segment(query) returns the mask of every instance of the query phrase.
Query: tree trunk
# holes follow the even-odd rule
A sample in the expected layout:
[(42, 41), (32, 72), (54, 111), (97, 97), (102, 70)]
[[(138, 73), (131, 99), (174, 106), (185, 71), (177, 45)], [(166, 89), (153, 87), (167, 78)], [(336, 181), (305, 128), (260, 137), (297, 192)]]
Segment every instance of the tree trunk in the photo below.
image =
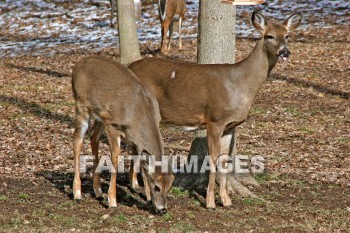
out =
[(118, 19), (119, 41), (121, 61), (122, 64), (128, 64), (134, 61), (141, 59), (141, 57), (138, 40), (137, 33), (137, 28), (136, 24), (135, 15), (134, 0), (118, 0), (117, 3), (118, 9), (118, 13), (117, 15)]
[(221, 3), (220, 1), (205, 0), (200, 1), (198, 34), (198, 63), (203, 64), (211, 64), (234, 63), (235, 59), (235, 19), (236, 17), (235, 6)]
[[(229, 63), (231, 64), (235, 62), (235, 23), (236, 15), (235, 6), (221, 3), (220, 1), (206, 0), (200, 0), (199, 18), (198, 41), (198, 63), (203, 64), (218, 64)], [(183, 173), (181, 174), (177, 174), (174, 183), (174, 185), (184, 189), (203, 189), (207, 187), (208, 183), (208, 173)], [(204, 160), (204, 156), (208, 154), (208, 148), (207, 143), (206, 130), (199, 130), (195, 132), (195, 138), (192, 144), (188, 159), (190, 160), (191, 155), (197, 155), (199, 159), (198, 165), (201, 166)], [(246, 177), (246, 176), (235, 177), (233, 173), (228, 175), (228, 182), (229, 190), (234, 191), (243, 196), (257, 197), (252, 193), (243, 185), (236, 179), (241, 177), (248, 181), (247, 183), (257, 185), (254, 179), (251, 179), (251, 176)], [(224, 154), (234, 156), (236, 153), (236, 133), (234, 129), (226, 134), (232, 137), (230, 144), (222, 145), (221, 154)]]

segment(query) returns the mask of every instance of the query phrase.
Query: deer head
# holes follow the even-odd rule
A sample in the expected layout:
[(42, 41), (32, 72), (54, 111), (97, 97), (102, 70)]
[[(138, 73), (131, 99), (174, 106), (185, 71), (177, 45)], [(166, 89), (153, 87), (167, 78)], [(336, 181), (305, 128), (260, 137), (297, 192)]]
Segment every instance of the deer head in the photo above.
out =
[(286, 20), (285, 20), (283, 24), (272, 22), (268, 22), (266, 18), (261, 14), (255, 11), (252, 16), (252, 22), (255, 28), (259, 30), (262, 35), (262, 39), (264, 42), (265, 51), (267, 52), (269, 60), (276, 62), (280, 57), (283, 60), (287, 60), (290, 54), (290, 52), (287, 46), (288, 41), (289, 37), (289, 32), (295, 29), (300, 25), (302, 17), (300, 13), (293, 14)]
[(142, 171), (145, 177), (144, 182), (147, 182), (149, 184), (145, 184), (145, 190), (148, 186), (152, 202), (158, 214), (165, 214), (167, 211), (167, 195), (171, 187), (174, 180), (174, 176), (172, 172), (170, 160), (166, 159), (165, 161), (162, 161), (162, 166), (155, 165), (155, 162), (152, 156), (146, 155), (143, 152), (143, 158), (141, 161), (141, 165)]

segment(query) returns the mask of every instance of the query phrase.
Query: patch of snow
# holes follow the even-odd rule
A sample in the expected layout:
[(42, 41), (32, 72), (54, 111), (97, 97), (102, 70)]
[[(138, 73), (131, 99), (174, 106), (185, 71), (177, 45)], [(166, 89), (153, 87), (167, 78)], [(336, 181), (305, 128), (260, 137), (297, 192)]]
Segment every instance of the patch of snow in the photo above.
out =
[[(0, 2), (0, 26), (2, 36), (0, 46), (0, 57), (11, 56), (46, 54), (50, 54), (54, 51), (48, 48), (57, 48), (57, 52), (68, 52), (74, 49), (86, 50), (93, 49), (100, 50), (107, 47), (118, 47), (118, 31), (109, 27), (110, 21), (110, 5), (108, 0), (85, 0), (74, 4), (67, 0), (53, 0), (49, 2), (44, 0), (8, 0)], [(267, 8), (263, 5), (249, 6), (237, 6), (236, 33), (238, 37), (256, 37), (259, 33), (251, 26), (250, 15), (254, 10), (261, 9), (263, 14), (276, 19), (283, 20), (293, 12), (301, 12), (303, 16), (303, 23), (300, 27), (304, 29), (311, 27), (330, 27), (342, 25), (350, 25), (350, 1), (322, 0), (298, 0), (298, 4), (293, 1), (270, 0)], [(140, 43), (145, 43), (150, 40), (159, 42), (161, 38), (161, 29), (158, 17), (157, 4), (143, 6), (141, 21), (138, 24), (138, 34)], [(195, 39), (197, 35), (197, 19), (199, 0), (186, 0), (187, 10), (183, 24), (183, 39)], [(335, 20), (323, 20), (327, 17), (335, 16)], [(18, 39), (10, 35), (18, 35)]]

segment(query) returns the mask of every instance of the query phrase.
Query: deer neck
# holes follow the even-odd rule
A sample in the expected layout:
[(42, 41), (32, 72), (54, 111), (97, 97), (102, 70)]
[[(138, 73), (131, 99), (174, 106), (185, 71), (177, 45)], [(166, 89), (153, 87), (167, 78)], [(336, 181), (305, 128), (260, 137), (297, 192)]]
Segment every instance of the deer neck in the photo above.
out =
[(260, 39), (257, 43), (254, 49), (250, 55), (246, 59), (239, 63), (239, 68), (243, 69), (238, 73), (245, 74), (240, 76), (242, 80), (241, 81), (242, 85), (247, 85), (246, 89), (251, 91), (254, 97), (255, 93), (256, 94), (267, 78), (276, 63), (278, 59), (270, 54), (269, 53), (264, 45), (264, 39)]

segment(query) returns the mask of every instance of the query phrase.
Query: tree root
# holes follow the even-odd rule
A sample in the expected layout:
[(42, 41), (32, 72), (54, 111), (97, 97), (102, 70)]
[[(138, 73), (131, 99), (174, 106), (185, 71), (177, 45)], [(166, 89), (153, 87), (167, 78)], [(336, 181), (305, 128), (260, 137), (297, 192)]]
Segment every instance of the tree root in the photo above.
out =
[(258, 198), (258, 196), (251, 191), (244, 185), (239, 182), (234, 176), (230, 175), (226, 178), (228, 179), (227, 185), (228, 183), (228, 188), (229, 192), (234, 192), (243, 197), (256, 198)]
[(185, 151), (189, 152), (190, 150), (190, 146), (183, 146), (172, 144), (166, 144), (164, 147), (164, 148), (169, 149), (178, 150)]

